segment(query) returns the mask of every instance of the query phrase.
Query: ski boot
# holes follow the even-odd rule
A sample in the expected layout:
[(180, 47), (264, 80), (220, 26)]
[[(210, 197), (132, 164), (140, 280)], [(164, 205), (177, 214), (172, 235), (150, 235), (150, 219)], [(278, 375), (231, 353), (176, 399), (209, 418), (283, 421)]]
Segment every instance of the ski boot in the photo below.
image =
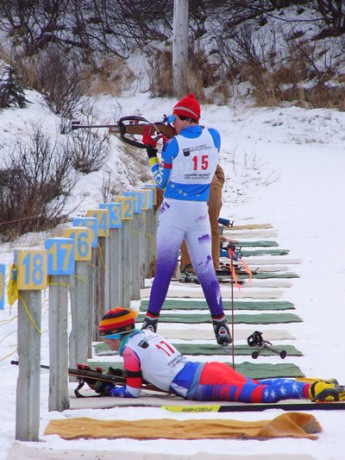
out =
[(311, 384), (308, 392), (309, 394), (309, 399), (314, 402), (324, 402), (345, 401), (345, 387), (338, 384), (337, 381), (331, 381), (319, 380)]
[(157, 331), (158, 323), (158, 318), (151, 318), (147, 316), (146, 316), (144, 320), (142, 325), (141, 330), (147, 329), (150, 330), (155, 333)]
[(213, 319), (213, 326), (217, 342), (220, 345), (224, 348), (226, 348), (232, 343), (232, 339), (226, 319), (227, 318), (223, 318), (218, 320), (217, 319)]

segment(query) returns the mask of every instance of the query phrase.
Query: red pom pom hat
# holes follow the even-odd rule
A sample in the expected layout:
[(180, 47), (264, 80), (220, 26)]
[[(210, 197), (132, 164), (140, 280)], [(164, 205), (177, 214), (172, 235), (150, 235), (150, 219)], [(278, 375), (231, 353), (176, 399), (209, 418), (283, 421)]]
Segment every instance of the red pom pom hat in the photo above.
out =
[(201, 111), (200, 104), (192, 93), (187, 96), (183, 98), (175, 104), (173, 114), (182, 116), (190, 118), (197, 121), (200, 119)]

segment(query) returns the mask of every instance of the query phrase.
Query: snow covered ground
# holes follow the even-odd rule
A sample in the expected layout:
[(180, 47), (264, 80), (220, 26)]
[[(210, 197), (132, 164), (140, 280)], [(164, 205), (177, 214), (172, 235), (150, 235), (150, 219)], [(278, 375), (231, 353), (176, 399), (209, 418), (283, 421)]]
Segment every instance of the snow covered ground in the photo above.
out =
[[(345, 366), (342, 360), (345, 283), (345, 246), (344, 242), (345, 208), (343, 202), (345, 190), (345, 113), (328, 110), (307, 110), (294, 107), (280, 108), (252, 108), (209, 105), (202, 108), (202, 123), (219, 129), (222, 136), (221, 162), (227, 176), (222, 216), (234, 219), (236, 224), (255, 223), (269, 223), (273, 225), (280, 247), (290, 249), (290, 258), (301, 258), (303, 263), (293, 268), (300, 276), (286, 292), (286, 300), (294, 302), (297, 314), (303, 319), (303, 323), (289, 325), (288, 329), (296, 338), (296, 345), (305, 355), (296, 362), (302, 370), (309, 377), (334, 377), (345, 383)], [(90, 410), (67, 411), (63, 414), (48, 412), (48, 374), (42, 371), (40, 437), (38, 447), (42, 449), (42, 458), (50, 458), (54, 449), (65, 452), (69, 459), (81, 458), (79, 450), (113, 452), (112, 458), (130, 458), (130, 453), (117, 453), (134, 451), (143, 455), (157, 454), (157, 458), (168, 458), (169, 454), (178, 453), (182, 459), (203, 452), (208, 459), (223, 453), (228, 458), (302, 459), (339, 460), (345, 458), (344, 413), (340, 411), (318, 411), (314, 413), (324, 430), (316, 441), (287, 439), (263, 441), (170, 441), (162, 440), (140, 441), (127, 440), (64, 441), (55, 436), (44, 436), (43, 432), (49, 420), (62, 417), (85, 416), (106, 419), (174, 418), (181, 420), (192, 418), (218, 419), (220, 414), (171, 414), (157, 408)], [(1, 378), (0, 459), (5, 459), (15, 439), (15, 407), (17, 368), (10, 365), (11, 359), (16, 359), (16, 305), (11, 308), (7, 305), (0, 313), (0, 372)], [(167, 99), (152, 99), (145, 93), (115, 99), (103, 95), (97, 102), (102, 121), (115, 122), (114, 107), (121, 107), (121, 115), (141, 114), (154, 121), (169, 113), (175, 101)], [(32, 103), (27, 109), (5, 111), (0, 114), (2, 144), (7, 144), (34, 122), (39, 123), (47, 133), (56, 133), (56, 120), (42, 104), (41, 98), (34, 93), (28, 93)], [(80, 203), (79, 212), (98, 204), (101, 200), (100, 189), (104, 175), (100, 172), (80, 178), (73, 200)], [(130, 182), (123, 178), (125, 167), (118, 168), (120, 163), (117, 140), (113, 140), (113, 155), (106, 166), (114, 179), (129, 187)], [(282, 412), (276, 409), (260, 413), (221, 414), (224, 419), (253, 420), (272, 418)], [(42, 363), (48, 363), (47, 305), (42, 307)], [(0, 263), (11, 264), (15, 245), (1, 244), (0, 249)], [(103, 458), (94, 454), (91, 458)]]

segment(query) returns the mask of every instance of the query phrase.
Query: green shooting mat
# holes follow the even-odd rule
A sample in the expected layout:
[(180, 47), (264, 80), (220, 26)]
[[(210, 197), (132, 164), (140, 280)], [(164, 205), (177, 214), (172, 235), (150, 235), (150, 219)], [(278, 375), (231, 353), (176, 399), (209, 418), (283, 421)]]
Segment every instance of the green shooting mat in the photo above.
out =
[[(228, 353), (223, 350), (223, 348), (216, 344), (180, 343), (176, 343), (172, 342), (175, 347), (184, 355), (227, 355)], [(292, 345), (277, 345), (275, 344), (273, 348), (279, 352), (285, 350), (288, 356), (303, 356), (303, 354)], [(107, 356), (116, 355), (117, 353), (112, 351), (106, 343), (97, 343), (95, 346), (95, 352), (97, 356)], [(234, 345), (234, 355), (249, 356), (258, 348), (245, 345)], [(276, 356), (276, 353), (266, 347), (260, 354), (260, 356)], [(231, 351), (232, 353), (232, 349), (230, 345)]]
[(259, 241), (239, 241), (234, 245), (237, 247), (277, 247), (279, 246), (277, 242), (273, 241), (265, 240), (261, 240)]
[[(299, 278), (299, 275), (291, 272), (274, 272), (260, 272), (258, 273), (252, 272), (251, 277), (253, 279), (286, 279)], [(187, 275), (183, 272), (182, 272), (179, 280), (183, 283), (186, 278), (192, 281), (198, 281), (196, 274), (187, 273)], [(224, 282), (228, 281), (230, 283), (232, 279), (230, 274), (221, 274), (216, 276), (220, 282)], [(237, 273), (237, 280), (248, 280), (250, 276), (246, 273)]]
[[(183, 354), (188, 355), (225, 355), (227, 354), (219, 345), (215, 344), (175, 343), (174, 342), (174, 346)], [(301, 352), (291, 345), (277, 345), (275, 344), (273, 348), (279, 352), (285, 350), (288, 356), (303, 356), (302, 352)], [(234, 345), (234, 354), (244, 356), (251, 356), (252, 353), (258, 349), (255, 347), (251, 347), (247, 345)], [(278, 354), (267, 348), (260, 353), (260, 356), (276, 356)], [(232, 350), (231, 345), (230, 348)]]
[[(234, 300), (234, 310), (290, 310), (295, 308), (292, 302), (284, 301), (244, 301)], [(205, 300), (167, 299), (163, 305), (162, 310), (191, 310), (195, 309), (202, 310), (209, 310)], [(141, 300), (141, 310), (145, 312), (149, 304), (148, 300)], [(224, 309), (228, 310), (232, 308), (232, 302), (227, 300), (223, 300)]]
[[(287, 278), (300, 278), (298, 277), (300, 276), (295, 273), (291, 272), (280, 272), (282, 273), (276, 272), (263, 272), (257, 273), (253, 272), (251, 276), (254, 279), (258, 279)], [(250, 275), (246, 274), (238, 274), (237, 277), (239, 280), (244, 279), (248, 279)], [(221, 275), (220, 277), (221, 277), (225, 275)]]
[[(270, 324), (289, 323), (302, 322), (300, 317), (292, 313), (261, 313), (257, 314), (234, 314), (234, 324)], [(211, 323), (213, 318), (208, 314), (161, 314), (159, 318), (159, 323), (184, 323), (188, 324), (207, 323)], [(145, 313), (143, 313), (138, 315), (138, 322), (142, 322), (143, 318), (145, 317)]]
[(272, 229), (273, 227), (271, 224), (267, 223), (262, 223), (264, 224), (244, 224), (240, 225), (224, 226), (224, 228), (225, 230), (230, 232), (230, 234), (232, 230), (241, 230), (264, 229)]
[(290, 378), (303, 377), (305, 376), (298, 366), (292, 363), (281, 363), (277, 364), (259, 363), (244, 362), (242, 363), (235, 364), (235, 369), (239, 372), (251, 378), (256, 379), (283, 377)]
[(245, 249), (240, 252), (242, 252), (242, 256), (243, 258), (251, 256), (256, 256), (269, 255), (276, 256), (281, 255), (285, 255), (289, 254), (289, 250), (285, 249), (257, 249), (253, 250)]

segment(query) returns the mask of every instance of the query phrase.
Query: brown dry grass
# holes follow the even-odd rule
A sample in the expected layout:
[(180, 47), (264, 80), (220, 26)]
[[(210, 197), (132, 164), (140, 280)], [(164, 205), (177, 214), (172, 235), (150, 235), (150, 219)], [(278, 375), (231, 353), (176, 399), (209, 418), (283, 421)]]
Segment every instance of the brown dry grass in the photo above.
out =
[(115, 56), (109, 56), (104, 58), (100, 64), (91, 68), (86, 69), (83, 76), (85, 94), (89, 96), (94, 96), (98, 94), (108, 94), (114, 96), (120, 96), (124, 90), (126, 90), (135, 79), (136, 77), (127, 65), (125, 60)]

